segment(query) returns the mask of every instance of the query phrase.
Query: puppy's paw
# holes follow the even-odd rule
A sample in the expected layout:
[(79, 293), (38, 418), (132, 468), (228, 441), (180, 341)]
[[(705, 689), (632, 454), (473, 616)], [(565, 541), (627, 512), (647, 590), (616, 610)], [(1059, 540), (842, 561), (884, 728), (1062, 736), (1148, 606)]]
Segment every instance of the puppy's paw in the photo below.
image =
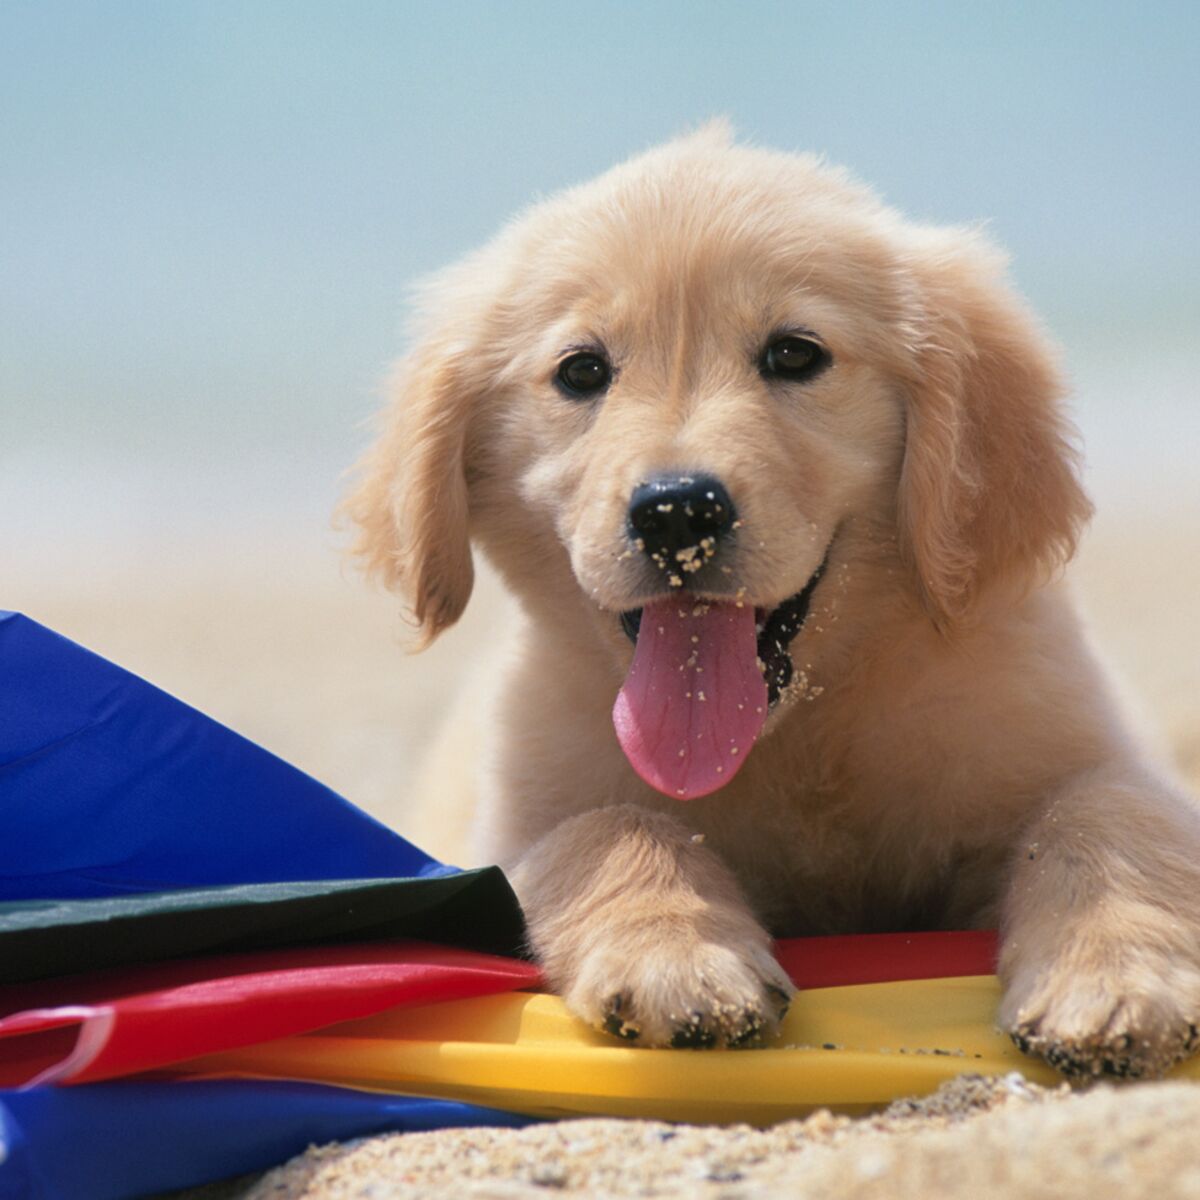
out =
[(771, 943), (723, 862), (674, 817), (628, 805), (590, 811), (562, 823), (533, 847), (510, 874), (525, 913), (530, 944), (544, 968), (548, 982), (574, 1012), (590, 1024), (637, 1046), (749, 1046), (774, 1034), (795, 989), (771, 953)]
[(576, 977), (565, 990), (566, 1003), (578, 1015), (597, 1028), (638, 1046), (689, 1048), (757, 1046), (776, 1033), (794, 992), (793, 985), (767, 949), (753, 943), (766, 940), (760, 936), (739, 946), (695, 939), (673, 946), (668, 939), (643, 954), (634, 954), (617, 942), (594, 947), (581, 959)]
[(1101, 1076), (1132, 1079), (1157, 1077), (1200, 1048), (1200, 971), (1165, 960), (1156, 965), (1144, 958), (1134, 964), (1114, 954), (1113, 965), (1107, 968), (1066, 961), (1036, 971), (1017, 972), (1002, 1001), (1000, 1023), (1021, 1050), (1040, 1057), (1070, 1080), (1083, 1080)]

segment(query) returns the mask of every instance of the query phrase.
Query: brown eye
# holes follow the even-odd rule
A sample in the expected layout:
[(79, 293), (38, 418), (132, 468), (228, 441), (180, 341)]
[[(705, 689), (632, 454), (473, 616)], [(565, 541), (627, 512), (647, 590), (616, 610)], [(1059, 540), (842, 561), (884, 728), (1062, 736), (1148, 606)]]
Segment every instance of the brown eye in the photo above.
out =
[(591, 352), (581, 352), (572, 355), (561, 362), (555, 379), (562, 390), (572, 397), (589, 397), (603, 391), (611, 382), (611, 369), (607, 361), (601, 356)]
[(804, 382), (814, 377), (826, 368), (832, 361), (830, 354), (821, 344), (812, 339), (796, 335), (788, 335), (777, 338), (767, 345), (760, 363), (760, 371), (764, 376), (792, 382)]

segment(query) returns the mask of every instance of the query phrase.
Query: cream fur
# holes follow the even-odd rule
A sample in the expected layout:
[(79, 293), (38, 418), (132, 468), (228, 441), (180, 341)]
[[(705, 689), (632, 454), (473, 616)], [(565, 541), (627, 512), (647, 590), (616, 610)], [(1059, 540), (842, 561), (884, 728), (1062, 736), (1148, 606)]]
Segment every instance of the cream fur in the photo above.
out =
[[(1057, 575), (1091, 509), (1078, 484), (1052, 349), (1004, 278), (1002, 256), (976, 232), (913, 226), (841, 172), (813, 160), (736, 146), (719, 124), (665, 145), (529, 210), (486, 247), (432, 281), (422, 297), (417, 349), (401, 368), (385, 430), (347, 503), (367, 565), (406, 595), (426, 639), (459, 617), (473, 585), (469, 538), (492, 560), (523, 607), (510, 668), (487, 683), (496, 700), (474, 826), (479, 857), (508, 867), (528, 916), (531, 943), (554, 983), (581, 1016), (642, 1044), (744, 1044), (773, 1029), (791, 987), (771, 959), (767, 934), (1002, 925), (1003, 1023), (1023, 1045), (1071, 1073), (1152, 1074), (1194, 1049), (1200, 1010), (1200, 813), (1128, 734)], [(725, 481), (745, 522), (729, 587), (770, 608), (800, 589), (831, 546), (828, 570), (792, 652), (798, 674), (741, 773), (719, 793), (682, 805), (640, 783), (618, 748), (609, 713), (632, 653), (616, 617), (662, 588), (626, 543), (625, 513), (633, 486), (657, 470), (708, 470)], [(817, 331), (835, 366), (807, 385), (767, 386), (754, 367), (766, 338), (786, 324)], [(565, 346), (600, 341), (620, 373), (602, 400), (566, 400), (551, 382)]]

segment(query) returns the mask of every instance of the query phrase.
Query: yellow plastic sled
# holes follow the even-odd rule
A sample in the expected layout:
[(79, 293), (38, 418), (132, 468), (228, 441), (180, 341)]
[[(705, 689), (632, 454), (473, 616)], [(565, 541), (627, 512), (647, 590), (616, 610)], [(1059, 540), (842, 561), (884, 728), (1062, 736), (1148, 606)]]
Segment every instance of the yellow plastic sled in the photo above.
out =
[[(1014, 1071), (1035, 1082), (1052, 1085), (1061, 1079), (1051, 1068), (1020, 1053), (993, 1025), (1000, 989), (994, 976), (973, 976), (814, 989), (798, 993), (778, 1039), (766, 1048), (754, 1050), (646, 1050), (619, 1045), (573, 1018), (558, 998), (540, 994), (506, 994), (393, 1011), (308, 1034), (196, 1060), (185, 1067), (189, 1074), (283, 1078), (466, 1101), (542, 1117), (604, 1115), (701, 1122), (742, 1122), (764, 1125), (826, 1107), (849, 1113), (878, 1108), (901, 1096), (926, 1094), (963, 1071), (998, 1075)], [(1194, 1060), (1175, 1069), (1174, 1076), (1200, 1079), (1200, 1063)]]

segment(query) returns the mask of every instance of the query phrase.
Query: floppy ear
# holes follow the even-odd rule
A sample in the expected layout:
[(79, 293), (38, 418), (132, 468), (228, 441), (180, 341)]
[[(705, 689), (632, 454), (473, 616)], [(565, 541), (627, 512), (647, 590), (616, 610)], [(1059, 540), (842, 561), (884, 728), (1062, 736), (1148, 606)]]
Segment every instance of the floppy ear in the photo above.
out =
[(421, 635), (418, 649), (422, 648), (459, 618), (469, 599), (474, 575), (468, 536), (468, 496), (464, 460), (467, 427), (473, 395), (450, 346), (429, 342), (399, 366), (391, 386), (392, 399), (380, 437), (356, 467), (357, 484), (340, 509), (359, 527), (351, 549), (370, 574), (405, 596)]
[(923, 296), (925, 323), (908, 386), (907, 431), (898, 505), (900, 546), (915, 574), (922, 600), (937, 624), (945, 629), (966, 614), (990, 584), (1001, 582), (1027, 589), (1070, 559), (1091, 506), (1077, 479), (1077, 456), (1061, 405), (1064, 389), (1050, 346), (1023, 304), (1004, 281), (1002, 256), (980, 238), (959, 232), (932, 235), (911, 264)]

